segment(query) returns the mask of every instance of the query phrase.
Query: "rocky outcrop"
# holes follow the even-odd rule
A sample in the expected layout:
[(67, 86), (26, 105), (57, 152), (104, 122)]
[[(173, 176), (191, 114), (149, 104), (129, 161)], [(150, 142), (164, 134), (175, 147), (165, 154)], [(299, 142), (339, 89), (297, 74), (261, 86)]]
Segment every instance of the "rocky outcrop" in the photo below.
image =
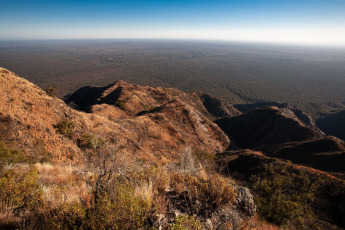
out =
[(239, 226), (254, 227), (255, 225), (252, 218), (253, 218), (256, 212), (256, 206), (253, 197), (248, 188), (239, 186), (235, 184), (232, 184), (236, 192), (236, 197), (235, 201), (229, 200), (224, 204), (217, 207), (215, 209), (205, 210), (202, 204), (202, 201), (196, 200), (192, 200), (189, 195), (188, 191), (178, 194), (171, 192), (167, 193), (169, 200), (169, 207), (166, 215), (162, 216), (160, 223), (162, 225), (175, 217), (182, 215), (194, 215), (198, 216), (198, 220), (202, 223), (205, 229), (237, 229)]
[(252, 217), (254, 216), (256, 212), (256, 208), (252, 194), (251, 194), (249, 189), (245, 187), (239, 187), (237, 190), (237, 194), (235, 204), (234, 204), (237, 209), (238, 210), (246, 216)]

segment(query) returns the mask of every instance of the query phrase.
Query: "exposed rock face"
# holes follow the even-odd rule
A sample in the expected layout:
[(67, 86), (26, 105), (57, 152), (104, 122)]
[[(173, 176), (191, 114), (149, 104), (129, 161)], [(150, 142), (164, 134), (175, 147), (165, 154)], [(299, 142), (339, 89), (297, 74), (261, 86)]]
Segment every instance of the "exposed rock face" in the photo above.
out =
[(169, 193), (168, 196), (170, 200), (168, 214), (164, 218), (163, 222), (168, 220), (170, 218), (184, 214), (185, 215), (193, 215), (203, 213), (208, 213), (208, 216), (199, 215), (199, 221), (204, 224), (205, 229), (236, 229), (237, 227), (247, 225), (247, 227), (252, 226), (254, 223), (251, 221), (254, 216), (256, 212), (256, 206), (254, 202), (253, 196), (251, 194), (249, 189), (244, 187), (240, 187), (235, 184), (231, 184), (237, 192), (235, 202), (229, 200), (229, 201), (213, 210), (203, 210), (202, 207), (201, 201), (197, 200), (191, 200), (187, 191), (180, 194), (177, 194), (174, 192)]
[(251, 194), (249, 189), (245, 187), (239, 187), (237, 190), (236, 202), (235, 205), (238, 209), (241, 212), (245, 214), (245, 216), (253, 217), (254, 216), (256, 212), (256, 208), (252, 194)]
[[(91, 135), (105, 139), (110, 146), (118, 144), (125, 147), (120, 149), (124, 155), (133, 156), (132, 160), (139, 159), (151, 160), (161, 163), (168, 162), (176, 158), (187, 146), (191, 146), (193, 150), (214, 153), (224, 151), (230, 143), (229, 139), (218, 126), (205, 117), (210, 115), (196, 95), (182, 92), (174, 89), (153, 88), (133, 85), (120, 81), (106, 87), (83, 87), (66, 100), (80, 110), (88, 111), (89, 113), (77, 111), (66, 105), (63, 101), (49, 96), (39, 88), (33, 84), (4, 69), (0, 69), (0, 118), (1, 132), (7, 134), (0, 137), (6, 141), (15, 138), (16, 147), (21, 149), (28, 154), (33, 154), (39, 148), (50, 153), (57, 158), (64, 159), (68, 158), (72, 159), (80, 155), (82, 151), (78, 145), (80, 139), (87, 135)], [(72, 135), (68, 137), (57, 130), (57, 125), (62, 121), (67, 121), (73, 123)]]
[(231, 223), (233, 229), (235, 229), (242, 225), (246, 225), (246, 227), (251, 227), (255, 226), (250, 220), (255, 215), (256, 211), (256, 206), (254, 202), (254, 199), (248, 188), (236, 186), (237, 193), (235, 203), (231, 204), (225, 205), (219, 208), (213, 213), (206, 226), (210, 229), (225, 229), (229, 228), (228, 224)]

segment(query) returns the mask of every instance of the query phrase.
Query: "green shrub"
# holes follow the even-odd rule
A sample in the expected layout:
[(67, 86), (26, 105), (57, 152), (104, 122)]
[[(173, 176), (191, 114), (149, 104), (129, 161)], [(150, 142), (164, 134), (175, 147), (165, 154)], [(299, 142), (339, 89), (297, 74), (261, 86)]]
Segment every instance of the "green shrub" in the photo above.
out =
[(86, 222), (86, 209), (82, 206), (79, 204), (68, 204), (64, 203), (58, 208), (52, 212), (52, 216), (47, 222), (47, 227), (50, 229), (81, 229), (85, 228)]
[(216, 159), (216, 155), (214, 154), (212, 154), (206, 151), (201, 150), (199, 151), (195, 151), (194, 154), (199, 161), (211, 160), (215, 160)]
[(56, 126), (57, 130), (62, 134), (70, 138), (72, 138), (75, 130), (75, 123), (67, 119), (62, 119)]
[(117, 102), (116, 101), (115, 106), (124, 111), (126, 111), (126, 107), (125, 102)]
[(259, 175), (251, 177), (254, 181), (253, 189), (256, 194), (256, 202), (260, 216), (264, 217), (269, 221), (279, 225), (286, 225), (293, 224), (302, 228), (314, 219), (314, 215), (311, 207), (311, 203), (314, 199), (314, 192), (319, 184), (317, 180), (311, 180), (306, 173), (300, 170), (298, 171), (293, 169), (292, 166), (278, 165), (271, 164), (264, 166), (265, 171)]
[(52, 97), (56, 97), (57, 93), (58, 93), (58, 89), (55, 87), (50, 86), (49, 88), (48, 86), (45, 90), (45, 91), (47, 94), (47, 95)]
[(134, 189), (130, 184), (123, 182), (115, 182), (114, 186), (114, 190), (110, 193), (106, 193), (100, 196), (98, 200), (97, 204), (95, 204), (94, 211), (90, 212), (90, 216), (88, 216), (89, 221), (89, 225), (91, 229), (139, 229), (144, 227), (147, 217), (148, 211), (146, 204), (139, 197), (135, 196)]
[(176, 216), (174, 223), (171, 224), (168, 228), (168, 229), (173, 230), (195, 230), (204, 229), (201, 223), (192, 216), (189, 216), (181, 215), (177, 217)]
[(14, 163), (19, 163), (27, 161), (23, 154), (22, 151), (16, 149), (12, 149), (7, 146), (4, 142), (0, 142), (0, 166), (7, 164)]
[(101, 138), (99, 138), (91, 134), (86, 134), (82, 136), (78, 139), (78, 146), (83, 149), (98, 149), (102, 147), (105, 143), (105, 141)]
[(9, 215), (12, 214), (19, 215), (27, 211), (31, 211), (37, 209), (38, 205), (42, 202), (42, 191), (37, 181), (38, 180), (38, 176), (36, 168), (32, 167), (27, 172), (23, 172), (19, 169), (12, 169), (4, 170), (0, 175), (0, 203), (1, 201), (0, 209), (1, 213)]

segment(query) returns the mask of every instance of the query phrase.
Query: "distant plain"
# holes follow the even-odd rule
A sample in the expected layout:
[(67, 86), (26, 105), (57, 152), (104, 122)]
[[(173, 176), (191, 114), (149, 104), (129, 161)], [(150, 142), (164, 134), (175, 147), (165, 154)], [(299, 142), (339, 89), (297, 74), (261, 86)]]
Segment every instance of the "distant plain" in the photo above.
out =
[(107, 85), (120, 79), (136, 84), (177, 88), (186, 91), (202, 91), (225, 99), (234, 104), (243, 104), (264, 101), (274, 101), (287, 102), (307, 112), (316, 119), (328, 114), (345, 110), (345, 49), (279, 45), (201, 41), (165, 40), (108, 40), (56, 40), (34, 41), (0, 41), (0, 66), (6, 68), (31, 81), (44, 89), (49, 86), (56, 86), (59, 91), (58, 96), (62, 97), (85, 85)]

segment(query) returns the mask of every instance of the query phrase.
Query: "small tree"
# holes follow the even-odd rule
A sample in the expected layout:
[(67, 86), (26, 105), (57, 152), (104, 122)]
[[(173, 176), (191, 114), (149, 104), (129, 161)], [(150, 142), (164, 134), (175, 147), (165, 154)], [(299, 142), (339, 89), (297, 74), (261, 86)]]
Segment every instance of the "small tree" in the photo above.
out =
[(116, 173), (120, 174), (124, 178), (128, 179), (123, 171), (123, 167), (122, 160), (124, 160), (119, 157), (118, 153), (121, 147), (121, 146), (117, 144), (111, 147), (104, 139), (89, 135), (87, 149), (85, 149), (85, 157), (87, 162), (90, 169), (94, 174), (95, 178), (94, 191), (94, 204), (96, 205), (101, 195), (110, 192), (112, 187), (113, 183), (111, 183)]

